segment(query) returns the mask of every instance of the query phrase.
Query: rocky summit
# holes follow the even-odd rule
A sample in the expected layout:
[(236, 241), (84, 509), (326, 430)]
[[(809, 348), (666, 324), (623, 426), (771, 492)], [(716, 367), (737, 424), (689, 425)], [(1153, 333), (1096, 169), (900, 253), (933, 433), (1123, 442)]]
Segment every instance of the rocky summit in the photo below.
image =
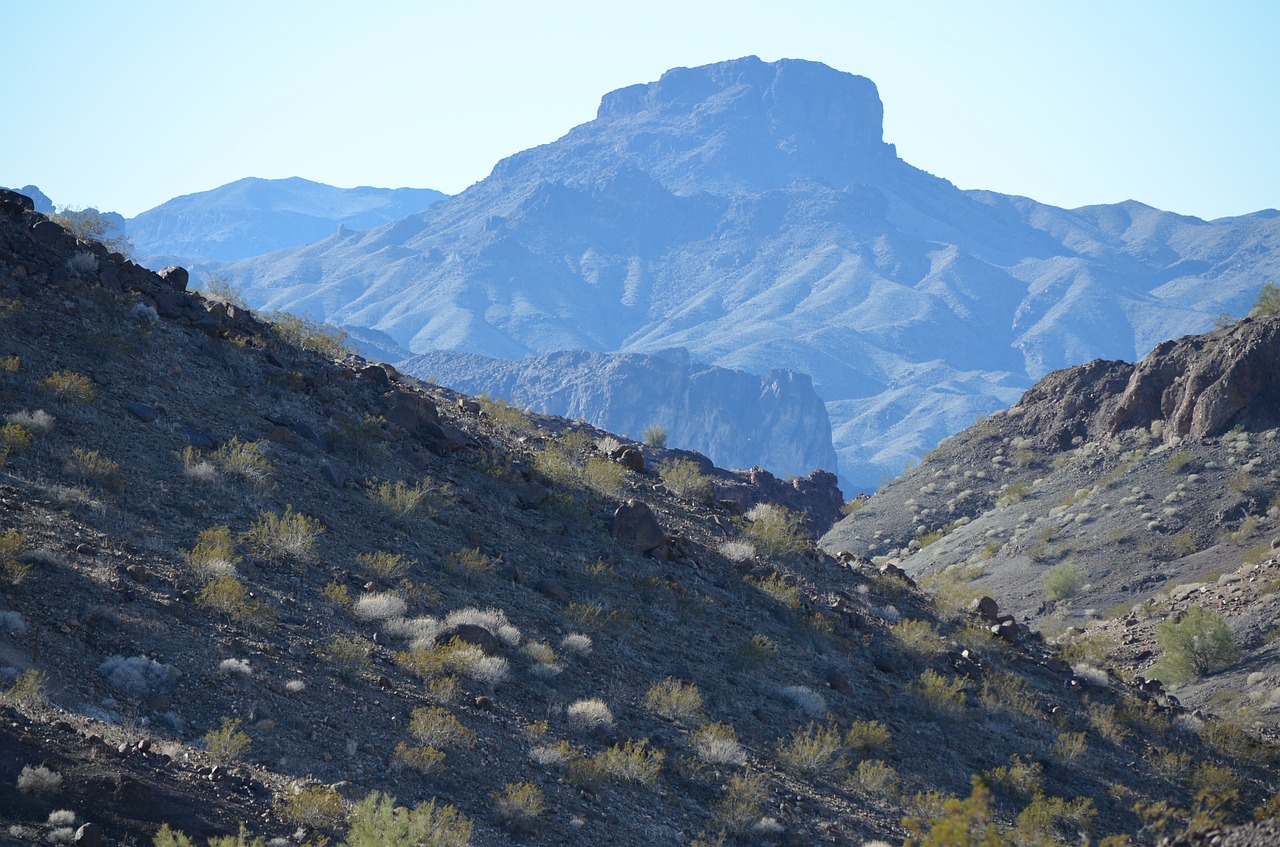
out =
[(235, 263), (225, 269), (254, 306), (285, 309), (346, 326), (353, 334), (418, 355), (441, 349), (512, 360), (565, 351), (642, 354), (683, 347), (696, 362), (762, 375), (780, 367), (809, 376), (828, 411), (840, 479), (845, 490), (868, 492), (981, 415), (1006, 408), (1046, 373), (1098, 358), (1136, 360), (1167, 339), (1206, 330), (1220, 314), (1242, 315), (1258, 286), (1278, 274), (1280, 219), (1274, 210), (1210, 222), (1162, 211), (1135, 201), (1068, 210), (989, 191), (965, 191), (902, 160), (883, 136), (883, 106), (872, 81), (813, 62), (748, 58), (665, 72), (659, 80), (605, 94), (595, 119), (546, 144), (501, 160), (485, 180), (422, 211), (365, 232), (334, 233), (314, 244)]
[[(1072, 610), (1070, 636), (1056, 646), (1000, 587), (971, 599), (929, 582), (924, 560), (978, 524), (976, 507), (926, 545), (942, 506), (906, 502), (892, 485), (827, 534), (843, 505), (830, 473), (784, 481), (764, 471), (724, 472), (698, 453), (658, 448), (576, 422), (457, 392), (355, 356), (333, 328), (288, 315), (262, 316), (191, 291), (182, 267), (153, 272), (37, 213), (28, 197), (0, 191), (0, 840), (14, 844), (476, 845), (965, 843), (957, 833), (992, 844), (1140, 843), (1274, 813), (1275, 757), (1257, 716), (1272, 704), (1265, 619), (1212, 636), (1205, 661), (1165, 636), (1176, 624), (1271, 603), (1278, 564), (1268, 548), (1240, 568), (1108, 614)], [(1203, 433), (1177, 430), (1178, 382), (1155, 377), (1167, 434), (1139, 412), (1115, 435), (1087, 414), (1065, 444), (1058, 430), (1020, 429), (1038, 413), (1028, 405), (938, 449), (970, 451), (950, 475), (910, 478), (920, 495), (969, 503), (1030, 473), (1013, 531), (989, 535), (993, 562), (1010, 559), (1053, 520), (1043, 562), (1110, 514), (1146, 512), (1172, 530), (1176, 517), (1153, 505), (1156, 483), (1124, 477), (1158, 461), (1183, 498), (1169, 507), (1191, 520), (1224, 473), (1261, 502), (1273, 486), (1263, 419), (1238, 411)], [(1226, 374), (1270, 324), (1256, 320), (1187, 344), (1220, 350)], [(1222, 515), (1223, 551), (1253, 540), (1273, 516), (1250, 505)], [(1122, 466), (1127, 503), (1100, 479), (1064, 507), (1049, 492)], [(861, 552), (831, 546), (850, 526), (878, 540)], [(1131, 543), (1163, 549), (1177, 538), (1157, 527)], [(1195, 393), (1215, 408), (1255, 389)], [(1148, 378), (1132, 367), (1118, 394)], [(894, 503), (881, 529), (865, 522)]]

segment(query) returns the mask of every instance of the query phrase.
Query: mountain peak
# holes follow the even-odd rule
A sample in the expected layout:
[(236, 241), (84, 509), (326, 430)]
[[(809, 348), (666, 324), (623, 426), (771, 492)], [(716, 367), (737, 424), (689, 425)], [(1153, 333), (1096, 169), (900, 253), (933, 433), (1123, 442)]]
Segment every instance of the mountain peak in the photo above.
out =
[(658, 81), (617, 90), (603, 96), (595, 121), (580, 129), (606, 134), (625, 133), (630, 151), (667, 182), (719, 193), (726, 189), (765, 190), (782, 187), (801, 179), (816, 179), (838, 186), (865, 181), (896, 156), (893, 146), (883, 142), (883, 105), (872, 80), (831, 68), (821, 63), (790, 58), (768, 63), (750, 56), (694, 68), (678, 68), (665, 72)]

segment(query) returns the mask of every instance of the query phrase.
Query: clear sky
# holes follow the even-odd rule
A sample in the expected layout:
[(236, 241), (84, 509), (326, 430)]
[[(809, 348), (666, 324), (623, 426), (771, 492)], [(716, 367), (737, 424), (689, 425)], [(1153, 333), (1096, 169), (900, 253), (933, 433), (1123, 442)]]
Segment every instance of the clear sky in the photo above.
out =
[(206, 190), (242, 177), (302, 177), (340, 186), (430, 187), (454, 194), (486, 176), (500, 157), (555, 139), (593, 116), (603, 92), (656, 78), (669, 67), (698, 65), (750, 54), (816, 60), (875, 80), (886, 106), (885, 134), (906, 161), (967, 188), (993, 189), (1067, 207), (1132, 199), (1204, 219), (1280, 206), (1280, 48), (1280, 4), (1274, 0), (1046, 2), (792, 0), (788, 3), (655, 0), (628, 3), (509, 0), (465, 2), (117, 0), (0, 0), (6, 74), (0, 89), (0, 185), (37, 184), (57, 203), (135, 214), (177, 195)]

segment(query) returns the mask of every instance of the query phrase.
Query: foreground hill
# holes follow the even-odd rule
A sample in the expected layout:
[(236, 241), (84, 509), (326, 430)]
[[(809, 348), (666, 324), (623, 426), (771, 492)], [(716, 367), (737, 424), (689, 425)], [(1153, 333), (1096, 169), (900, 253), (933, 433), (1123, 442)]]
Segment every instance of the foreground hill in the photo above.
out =
[(365, 234), (332, 235), (313, 245), (240, 263), (231, 270), (252, 303), (379, 331), (412, 353), (451, 349), (511, 360), (562, 350), (647, 353), (682, 346), (697, 360), (760, 374), (778, 367), (808, 374), (827, 404), (844, 488), (867, 491), (976, 417), (1008, 406), (1046, 372), (1098, 357), (1136, 359), (1167, 338), (1205, 329), (1219, 312), (1243, 313), (1252, 290), (1279, 271), (1280, 221), (1274, 211), (1208, 222), (1132, 202), (1067, 210), (992, 192), (964, 191), (901, 160), (882, 134), (883, 107), (872, 81), (799, 59), (767, 63), (752, 57), (696, 68), (673, 69), (654, 82), (605, 94), (596, 117), (554, 142), (499, 161), (488, 178), (431, 208)]
[(245, 178), (213, 189), (174, 198), (127, 221), (127, 231), (142, 262), (154, 267), (173, 261), (186, 263), (235, 260), (311, 243), (341, 230), (366, 230), (422, 210), (447, 195), (430, 189), (356, 187), (347, 190), (295, 177), (286, 179)]
[[(274, 325), (187, 291), (179, 268), (156, 275), (69, 234), (8, 192), (0, 196), (0, 398), (5, 422), (0, 487), (0, 824), (8, 843), (148, 843), (163, 821), (197, 838), (246, 831), (277, 844), (391, 844), (394, 827), (418, 828), (414, 841), (449, 845), (548, 844), (859, 844), (921, 832), (970, 819), (1009, 830), (998, 843), (1065, 844), (1126, 832), (1145, 842), (1163, 827), (1245, 818), (1274, 788), (1270, 749), (1224, 724), (1187, 713), (1161, 694), (1073, 669), (1033, 634), (985, 604), (981, 615), (940, 610), (894, 569), (826, 555), (796, 535), (770, 498), (809, 508), (828, 498), (830, 487), (719, 472), (694, 455), (639, 448), (590, 428), (473, 399), (352, 358), (323, 327), (286, 319)], [(391, 806), (376, 791), (410, 808), (392, 823)]]

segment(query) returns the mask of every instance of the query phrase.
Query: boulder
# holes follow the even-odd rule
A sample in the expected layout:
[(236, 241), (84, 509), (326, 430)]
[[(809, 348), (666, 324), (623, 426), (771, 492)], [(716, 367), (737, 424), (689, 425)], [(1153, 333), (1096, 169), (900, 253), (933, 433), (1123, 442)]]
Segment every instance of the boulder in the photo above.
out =
[(630, 499), (616, 510), (613, 516), (610, 531), (614, 538), (631, 543), (637, 552), (648, 552), (661, 546), (667, 541), (667, 537), (656, 517), (648, 505), (641, 501)]
[(622, 445), (615, 449), (609, 454), (610, 458), (633, 472), (640, 473), (645, 472), (645, 463), (643, 455), (640, 450), (631, 445)]
[(455, 639), (479, 648), (487, 655), (495, 655), (501, 650), (501, 643), (498, 638), (485, 628), (474, 624), (458, 624), (439, 634), (436, 639), (436, 644), (446, 644)]
[(189, 280), (189, 273), (185, 268), (178, 266), (167, 266), (159, 271), (157, 275), (168, 285), (175, 290), (180, 292), (186, 291)]

